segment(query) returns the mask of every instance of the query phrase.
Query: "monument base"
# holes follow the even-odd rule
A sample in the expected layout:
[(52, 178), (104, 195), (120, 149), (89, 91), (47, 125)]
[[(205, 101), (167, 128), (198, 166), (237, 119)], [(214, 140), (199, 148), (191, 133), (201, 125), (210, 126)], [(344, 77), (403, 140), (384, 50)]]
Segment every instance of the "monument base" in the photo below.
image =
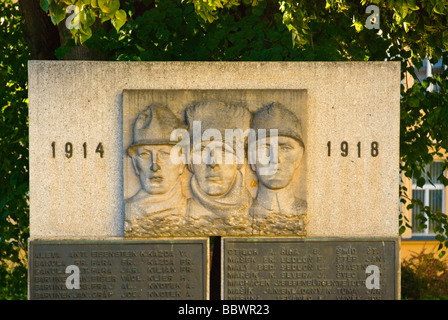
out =
[(62, 299), (67, 300), (131, 299), (146, 300), (202, 300), (209, 299), (209, 281), (208, 272), (209, 260), (208, 256), (209, 246), (207, 238), (185, 239), (173, 239), (131, 240), (74, 240), (52, 241), (34, 240), (29, 243), (30, 252), (29, 257), (29, 298), (35, 300), (39, 299), (54, 300)]
[(289, 238), (222, 238), (221, 287), (221, 299), (226, 300), (366, 300), (371, 299), (388, 300), (399, 299), (399, 238), (327, 238), (317, 239)]

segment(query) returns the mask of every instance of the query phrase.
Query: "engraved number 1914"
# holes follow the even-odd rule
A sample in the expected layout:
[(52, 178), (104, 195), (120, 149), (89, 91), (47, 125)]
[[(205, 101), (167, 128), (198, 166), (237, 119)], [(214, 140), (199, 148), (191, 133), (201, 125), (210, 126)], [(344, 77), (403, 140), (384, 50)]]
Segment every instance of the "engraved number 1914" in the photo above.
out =
[[(68, 159), (73, 157), (74, 153), (74, 147), (72, 143), (70, 142), (65, 143), (65, 144), (63, 149), (65, 157)], [(103, 145), (100, 141), (95, 149), (95, 153), (99, 154), (100, 158), (104, 158), (104, 149)], [(87, 158), (88, 152), (88, 147), (86, 142), (85, 141), (82, 145), (82, 150), (83, 158)], [(56, 158), (57, 149), (56, 144), (57, 143), (53, 141), (51, 144), (52, 154), (52, 158)]]

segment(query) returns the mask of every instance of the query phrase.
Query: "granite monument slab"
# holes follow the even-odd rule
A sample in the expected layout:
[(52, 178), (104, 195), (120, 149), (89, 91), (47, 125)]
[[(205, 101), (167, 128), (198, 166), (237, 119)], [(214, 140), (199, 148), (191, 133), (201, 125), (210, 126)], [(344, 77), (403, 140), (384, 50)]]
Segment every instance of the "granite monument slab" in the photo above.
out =
[(205, 300), (209, 298), (208, 255), (208, 239), (160, 239), (156, 240), (104, 240), (100, 241), (86, 240), (58, 240), (48, 241), (38, 240), (30, 241), (29, 266), (29, 298), (35, 300), (43, 299), (48, 300), (108, 300), (128, 299), (143, 300)]
[(222, 291), (221, 295), (223, 300), (393, 300), (399, 298), (399, 238), (379, 239), (322, 239), (272, 238), (226, 238), (222, 238), (222, 258), (221, 271)]

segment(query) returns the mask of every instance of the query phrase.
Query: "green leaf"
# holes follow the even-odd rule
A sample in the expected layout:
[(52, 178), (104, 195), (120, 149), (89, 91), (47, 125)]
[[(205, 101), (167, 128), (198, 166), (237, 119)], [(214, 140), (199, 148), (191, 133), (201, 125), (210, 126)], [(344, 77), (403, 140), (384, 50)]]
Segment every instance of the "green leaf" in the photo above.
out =
[(437, 1), (433, 9), (434, 12), (438, 14), (443, 15), (445, 10), (444, 6), (444, 2), (439, 0), (440, 1)]
[(102, 14), (101, 17), (101, 23), (103, 23), (111, 19), (111, 18), (110, 16), (106, 14)]
[(119, 8), (120, 6), (120, 1), (118, 0), (98, 0), (98, 5), (102, 12), (109, 14), (115, 13)]
[(419, 187), (423, 187), (425, 185), (426, 181), (427, 180), (423, 177), (421, 177), (417, 179), (417, 186)]
[(56, 25), (66, 18), (66, 6), (61, 4), (57, 4), (56, 2), (52, 2), (49, 7), (51, 21)]
[(115, 18), (120, 21), (124, 21), (125, 23), (127, 16), (126, 12), (122, 9), (115, 11)]
[(51, 0), (40, 0), (40, 7), (46, 12), (48, 12), (49, 6), (49, 5), (51, 2)]
[(406, 231), (406, 227), (405, 226), (401, 226), (399, 229), (399, 235), (401, 235)]
[(80, 11), (80, 21), (82, 25), (86, 28), (87, 28), (93, 25), (95, 21), (95, 16), (92, 10), (83, 8), (84, 9)]
[(92, 31), (90, 27), (86, 27), (82, 25), (81, 24), (79, 31), (79, 33), (80, 43), (83, 44), (92, 36)]
[(114, 19), (111, 19), (112, 24), (116, 30), (118, 32), (125, 23), (125, 21), (120, 20), (116, 18), (112, 18)]

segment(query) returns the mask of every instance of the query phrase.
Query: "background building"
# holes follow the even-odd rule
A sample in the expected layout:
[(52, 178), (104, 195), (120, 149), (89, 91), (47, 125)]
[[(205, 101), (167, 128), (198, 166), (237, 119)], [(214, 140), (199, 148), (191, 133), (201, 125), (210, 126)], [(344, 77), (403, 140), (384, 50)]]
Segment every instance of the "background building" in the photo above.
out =
[[(448, 153), (445, 151), (443, 156), (435, 157), (433, 162), (426, 167), (426, 171), (430, 173), (430, 176), (422, 187), (418, 187), (416, 179), (410, 179), (402, 175), (402, 185), (408, 190), (407, 194), (410, 198), (421, 200), (424, 205), (431, 207), (433, 211), (439, 210), (444, 213), (448, 213), (448, 187), (444, 187), (438, 178), (442, 172), (442, 162), (448, 157)], [(435, 239), (434, 222), (427, 223), (426, 227), (422, 229), (417, 228), (416, 216), (420, 213), (420, 209), (417, 205), (410, 209), (405, 208), (408, 204), (404, 205), (402, 204), (401, 208), (403, 215), (407, 218), (413, 229), (407, 228), (402, 236), (401, 251), (401, 256), (402, 260), (410, 257), (412, 253), (419, 253), (423, 250), (428, 253), (431, 252), (438, 253), (439, 241)], [(444, 70), (448, 67), (442, 64), (442, 60), (432, 66), (426, 58), (421, 69), (415, 71), (420, 81)], [(439, 89), (430, 86), (428, 90), (435, 90)], [(448, 178), (448, 172), (444, 171), (444, 175)], [(448, 258), (447, 254), (444, 258)]]

